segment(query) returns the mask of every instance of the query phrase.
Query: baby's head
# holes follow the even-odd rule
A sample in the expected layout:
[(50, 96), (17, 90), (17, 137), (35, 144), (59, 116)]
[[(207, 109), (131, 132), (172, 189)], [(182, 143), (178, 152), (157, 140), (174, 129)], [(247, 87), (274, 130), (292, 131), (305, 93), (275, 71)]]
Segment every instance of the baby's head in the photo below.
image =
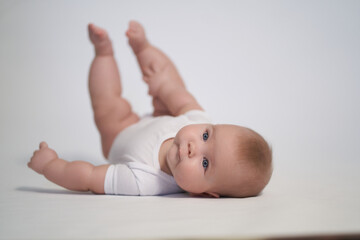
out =
[(177, 134), (172, 145), (167, 154), (167, 164), (178, 185), (186, 191), (198, 195), (208, 195), (216, 197), (222, 196), (235, 197), (246, 197), (258, 195), (269, 182), (272, 172), (272, 154), (271, 149), (262, 136), (250, 129), (234, 125), (225, 125), (196, 124), (183, 127)]

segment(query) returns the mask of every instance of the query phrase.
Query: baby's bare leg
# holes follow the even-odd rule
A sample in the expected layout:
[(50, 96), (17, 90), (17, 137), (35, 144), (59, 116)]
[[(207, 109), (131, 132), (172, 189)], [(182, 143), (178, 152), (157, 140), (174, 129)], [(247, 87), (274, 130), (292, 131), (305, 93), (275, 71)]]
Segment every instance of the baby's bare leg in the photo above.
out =
[[(165, 80), (172, 83), (174, 86), (185, 87), (184, 83), (176, 68), (171, 60), (160, 50), (151, 45), (146, 38), (144, 29), (138, 22), (130, 21), (129, 28), (126, 34), (129, 39), (129, 43), (132, 48), (134, 53), (136, 56), (142, 72), (144, 81), (149, 84), (149, 93), (153, 98), (154, 113), (153, 114), (154, 116), (163, 115), (172, 115), (170, 110), (158, 93), (161, 86), (163, 82), (159, 80)], [(155, 78), (156, 78), (156, 81), (150, 81)]]
[(89, 90), (96, 124), (101, 136), (103, 153), (106, 158), (108, 156), (111, 146), (117, 134), (128, 126), (137, 122), (139, 118), (132, 110), (130, 104), (121, 96), (122, 90), (120, 80), (120, 76), (115, 59), (114, 60), (112, 45), (106, 31), (90, 23), (88, 27), (90, 39), (94, 46), (96, 55), (91, 66), (89, 76)]

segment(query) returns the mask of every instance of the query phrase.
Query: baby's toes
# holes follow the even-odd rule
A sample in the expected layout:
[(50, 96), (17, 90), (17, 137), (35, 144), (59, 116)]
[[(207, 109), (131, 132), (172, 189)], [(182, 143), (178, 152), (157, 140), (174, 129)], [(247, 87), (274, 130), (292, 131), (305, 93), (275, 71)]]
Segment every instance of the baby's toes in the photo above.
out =
[(126, 32), (126, 36), (131, 40), (131, 39), (135, 39), (137, 35), (137, 34), (136, 30), (132, 29), (129, 28)]
[(95, 44), (99, 43), (108, 38), (107, 32), (103, 29), (94, 25), (95, 24), (89, 24), (88, 27), (89, 32), (89, 36), (92, 42)]
[(129, 28), (127, 32), (127, 36), (130, 38), (137, 38), (144, 39), (145, 37), (145, 33), (143, 28), (138, 22), (134, 21), (130, 21), (129, 26)]
[(139, 22), (133, 20), (129, 22), (129, 28), (134, 30), (137, 31), (143, 31), (143, 27), (142, 26)]

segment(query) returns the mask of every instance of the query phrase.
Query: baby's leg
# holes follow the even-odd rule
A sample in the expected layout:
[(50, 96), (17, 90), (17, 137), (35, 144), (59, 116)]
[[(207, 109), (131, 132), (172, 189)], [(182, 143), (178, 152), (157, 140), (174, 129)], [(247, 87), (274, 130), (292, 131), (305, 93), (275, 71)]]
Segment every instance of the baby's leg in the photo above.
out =
[(88, 27), (90, 39), (94, 46), (96, 55), (91, 66), (89, 76), (89, 88), (92, 105), (94, 113), (95, 122), (100, 133), (101, 137), (103, 154), (107, 158), (111, 147), (111, 146), (117, 134), (125, 128), (139, 121), (139, 117), (133, 112), (129, 103), (121, 96), (122, 90), (120, 80), (120, 75), (113, 54), (112, 44), (105, 30), (102, 29), (90, 23)]
[[(158, 91), (161, 87), (162, 82), (161, 80), (171, 81), (175, 85), (185, 87), (182, 79), (172, 61), (160, 50), (151, 45), (146, 38), (144, 29), (138, 22), (130, 21), (129, 28), (126, 34), (129, 39), (129, 43), (133, 51), (136, 56), (142, 72), (144, 81), (149, 84), (149, 93), (153, 98), (154, 113), (153, 114), (154, 116), (163, 115), (171, 115), (171, 112), (161, 98), (158, 97)], [(156, 78), (156, 81), (151, 81), (151, 80)]]

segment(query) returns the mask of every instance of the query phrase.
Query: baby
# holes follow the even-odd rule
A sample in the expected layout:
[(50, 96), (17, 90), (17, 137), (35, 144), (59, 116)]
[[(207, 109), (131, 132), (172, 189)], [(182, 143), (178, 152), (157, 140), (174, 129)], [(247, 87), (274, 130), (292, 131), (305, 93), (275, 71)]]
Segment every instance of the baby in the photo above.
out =
[(132, 20), (126, 33), (131, 47), (138, 60), (144, 80), (148, 85), (154, 109), (152, 116), (148, 116), (141, 119), (132, 109), (127, 100), (122, 97), (122, 90), (119, 72), (115, 61), (111, 42), (106, 31), (92, 24), (88, 25), (89, 37), (95, 49), (95, 57), (90, 68), (89, 79), (89, 88), (95, 122), (101, 136), (103, 154), (111, 164), (96, 166), (84, 161), (69, 162), (59, 158), (56, 152), (44, 142), (40, 143), (39, 150), (35, 151), (28, 165), (33, 170), (55, 183), (70, 190), (81, 191), (91, 191), (98, 194), (144, 195), (160, 195), (186, 191), (195, 196), (224, 197), (246, 197), (258, 195), (268, 183), (272, 174), (272, 152), (264, 138), (251, 129), (234, 125), (213, 125), (195, 98), (189, 93), (173, 63), (164, 53), (150, 44), (141, 25)]

